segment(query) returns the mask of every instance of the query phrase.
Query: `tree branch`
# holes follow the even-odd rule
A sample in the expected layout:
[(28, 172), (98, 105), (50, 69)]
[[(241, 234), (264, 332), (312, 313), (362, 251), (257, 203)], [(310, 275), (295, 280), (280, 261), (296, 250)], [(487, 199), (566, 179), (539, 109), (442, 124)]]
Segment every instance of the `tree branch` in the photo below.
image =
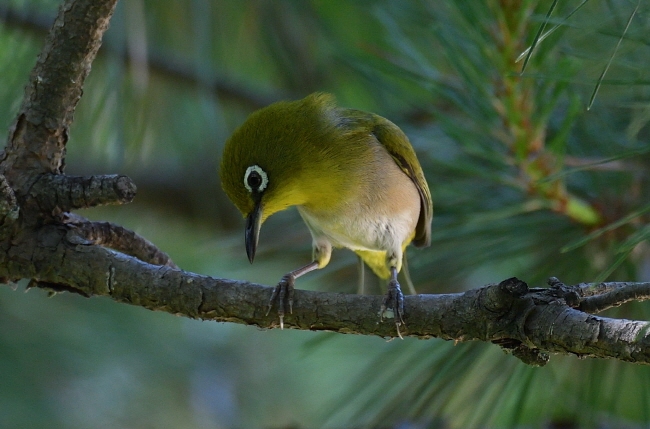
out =
[(594, 314), (625, 303), (631, 301), (642, 301), (650, 299), (650, 282), (616, 282), (589, 284), (585, 283), (573, 286), (567, 286), (554, 277), (551, 277), (548, 282), (554, 292), (555, 296), (562, 298), (573, 308), (577, 308), (586, 313)]
[(39, 176), (30, 191), (31, 197), (35, 199), (41, 211), (58, 213), (69, 211), (73, 209), (87, 208), (110, 204), (123, 204), (131, 202), (135, 196), (137, 188), (131, 179), (123, 175), (72, 176), (55, 174), (45, 174)]
[[(401, 334), (419, 338), (439, 338), (461, 342), (478, 340), (495, 342), (527, 362), (540, 365), (545, 363), (544, 354), (571, 354), (587, 357), (613, 358), (631, 362), (650, 363), (650, 323), (599, 317), (572, 308), (556, 296), (553, 289), (530, 289), (518, 279), (509, 279), (499, 284), (491, 284), (479, 289), (453, 294), (407, 296), (405, 301), (406, 311), (406, 328)], [(267, 328), (278, 328), (277, 315), (265, 315), (272, 288), (240, 281), (212, 278), (161, 266), (150, 265), (132, 257), (80, 241), (74, 230), (62, 225), (45, 225), (36, 236), (16, 244), (7, 253), (11, 259), (0, 260), (0, 276), (10, 278), (33, 278), (49, 289), (76, 292), (84, 296), (109, 296), (114, 300), (187, 317), (226, 322), (235, 322)], [(393, 337), (397, 335), (392, 322), (379, 323), (378, 311), (383, 297), (295, 290), (294, 313), (285, 316), (286, 328)], [(30, 260), (19, 263), (10, 255), (24, 255), (27, 250), (33, 253)]]
[(3, 175), (0, 175), (0, 226), (4, 226), (9, 222), (13, 222), (18, 218), (19, 210), (14, 192)]
[[(18, 260), (42, 267), (43, 261), (34, 262), (29, 255), (33, 250), (23, 249), (26, 253), (20, 256), (15, 253), (19, 247), (14, 245), (29, 236), (33, 239), (32, 246), (48, 246), (48, 242), (36, 244), (44, 238), (35, 233), (43, 225), (59, 225), (65, 228), (78, 243), (92, 243), (109, 246), (149, 262), (175, 266), (168, 256), (142, 237), (122, 227), (108, 223), (95, 223), (86, 221), (67, 213), (71, 209), (96, 206), (101, 204), (128, 203), (135, 197), (136, 185), (126, 176), (113, 175), (107, 176), (73, 177), (63, 175), (66, 145), (74, 111), (83, 91), (83, 84), (101, 44), (102, 37), (118, 0), (65, 0), (62, 5), (31, 75), (20, 110), (10, 132), (8, 143), (3, 153), (0, 170), (4, 175), (0, 176), (0, 214), (3, 218), (0, 228), (3, 249)], [(37, 270), (27, 277), (36, 282), (47, 282)], [(6, 281), (15, 276), (1, 278)]]
[(173, 268), (178, 268), (168, 255), (159, 249), (152, 243), (136, 233), (118, 225), (108, 222), (91, 222), (79, 216), (72, 216), (68, 215), (64, 221), (68, 225), (75, 225), (75, 232), (81, 237), (80, 244), (94, 244), (107, 247), (137, 258), (144, 262), (156, 265), (164, 265)]
[(650, 282), (635, 283), (627, 282), (614, 282), (616, 283), (589, 285), (584, 287), (592, 292), (595, 289), (601, 289), (601, 294), (588, 296), (580, 300), (579, 310), (590, 313), (597, 313), (613, 307), (619, 306), (624, 303), (631, 301), (641, 301), (650, 299)]
[(30, 187), (37, 174), (44, 173), (62, 173), (69, 127), (72, 121), (74, 111), (82, 93), (83, 83), (91, 68), (92, 62), (101, 44), (102, 35), (108, 26), (109, 19), (118, 0), (86, 1), (66, 0), (62, 5), (31, 75), (19, 113), (11, 129), (9, 141), (2, 157), (1, 169), (19, 197)]

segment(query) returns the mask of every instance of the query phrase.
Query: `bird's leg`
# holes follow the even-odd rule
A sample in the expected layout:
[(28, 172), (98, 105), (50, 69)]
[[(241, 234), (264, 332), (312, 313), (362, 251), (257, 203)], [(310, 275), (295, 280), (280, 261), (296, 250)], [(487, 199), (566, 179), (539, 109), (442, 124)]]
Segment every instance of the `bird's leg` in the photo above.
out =
[(357, 294), (361, 295), (365, 295), (365, 264), (363, 260), (360, 256), (356, 256), (358, 257), (358, 285)]
[(404, 278), (405, 278), (409, 294), (413, 295), (417, 295), (417, 292), (411, 278), (407, 260), (407, 253), (404, 253), (402, 263), (403, 261), (402, 267), (402, 271), (404, 274)]
[(288, 273), (284, 275), (273, 291), (267, 309), (266, 316), (270, 313), (274, 302), (278, 299), (278, 314), (280, 321), (280, 326), (283, 330), (283, 321), (285, 313), (285, 302), (288, 302), (289, 308), (289, 313), (292, 313), (295, 280), (303, 275), (316, 269), (318, 269), (319, 265), (317, 261), (314, 261), (309, 264)]
[(399, 328), (404, 323), (403, 319), (404, 311), (404, 297), (397, 279), (397, 267), (390, 267), (391, 277), (388, 286), (388, 290), (385, 296), (381, 307), (380, 318), (383, 322), (383, 316), (387, 309), (392, 309), (394, 313), (395, 322), (398, 334), (402, 338)]

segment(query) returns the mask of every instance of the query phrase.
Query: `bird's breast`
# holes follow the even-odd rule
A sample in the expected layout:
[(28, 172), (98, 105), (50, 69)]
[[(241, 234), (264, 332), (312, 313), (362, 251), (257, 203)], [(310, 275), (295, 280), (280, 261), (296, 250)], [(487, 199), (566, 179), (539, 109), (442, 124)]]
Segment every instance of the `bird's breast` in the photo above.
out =
[(355, 184), (353, 192), (338, 192), (332, 190), (331, 194), (338, 196), (336, 201), (320, 205), (317, 200), (297, 208), (309, 228), (315, 241), (327, 240), (335, 247), (344, 247), (354, 250), (388, 251), (400, 248), (412, 239), (420, 212), (420, 198), (415, 184), (397, 165), (383, 148), (378, 148), (374, 162), (366, 165), (363, 174), (350, 178)]

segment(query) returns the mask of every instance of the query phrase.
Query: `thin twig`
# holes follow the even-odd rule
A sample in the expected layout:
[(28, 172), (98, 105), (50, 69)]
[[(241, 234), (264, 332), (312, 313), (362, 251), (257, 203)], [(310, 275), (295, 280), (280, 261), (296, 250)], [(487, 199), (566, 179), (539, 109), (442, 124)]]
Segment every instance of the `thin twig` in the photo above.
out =
[(124, 175), (109, 175), (75, 176), (52, 174), (46, 174), (39, 176), (29, 193), (38, 201), (40, 209), (46, 212), (51, 211), (56, 208), (65, 212), (74, 209), (87, 208), (113, 204), (125, 204), (131, 202), (135, 196), (137, 189), (135, 183), (128, 177)]
[(152, 243), (148, 240), (134, 232), (121, 226), (108, 222), (92, 222), (76, 216), (68, 216), (66, 224), (75, 226), (75, 231), (80, 237), (94, 244), (110, 248), (139, 259), (150, 264), (167, 266), (173, 268), (178, 268), (168, 255), (159, 249)]
[(603, 283), (592, 285), (584, 285), (581, 289), (587, 293), (591, 293), (598, 292), (596, 294), (582, 298), (580, 302), (579, 309), (587, 313), (594, 314), (622, 304), (631, 301), (641, 301), (650, 299), (650, 282), (632, 283), (621, 282), (617, 283)]

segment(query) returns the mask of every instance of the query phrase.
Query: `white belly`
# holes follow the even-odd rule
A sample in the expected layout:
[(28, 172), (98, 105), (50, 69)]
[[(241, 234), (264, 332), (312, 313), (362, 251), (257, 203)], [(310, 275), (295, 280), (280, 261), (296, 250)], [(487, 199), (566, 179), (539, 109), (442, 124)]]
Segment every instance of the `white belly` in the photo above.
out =
[(325, 213), (320, 215), (313, 213), (302, 207), (297, 208), (311, 232), (315, 246), (326, 240), (334, 247), (343, 247), (355, 250), (390, 251), (396, 249), (401, 249), (402, 244), (411, 236), (415, 228), (419, 214), (419, 197), (416, 192), (417, 202), (417, 210), (408, 207), (398, 213), (394, 213), (389, 216), (384, 210), (379, 210), (368, 212), (366, 207), (359, 205), (349, 208), (343, 216), (331, 216), (331, 213)]

